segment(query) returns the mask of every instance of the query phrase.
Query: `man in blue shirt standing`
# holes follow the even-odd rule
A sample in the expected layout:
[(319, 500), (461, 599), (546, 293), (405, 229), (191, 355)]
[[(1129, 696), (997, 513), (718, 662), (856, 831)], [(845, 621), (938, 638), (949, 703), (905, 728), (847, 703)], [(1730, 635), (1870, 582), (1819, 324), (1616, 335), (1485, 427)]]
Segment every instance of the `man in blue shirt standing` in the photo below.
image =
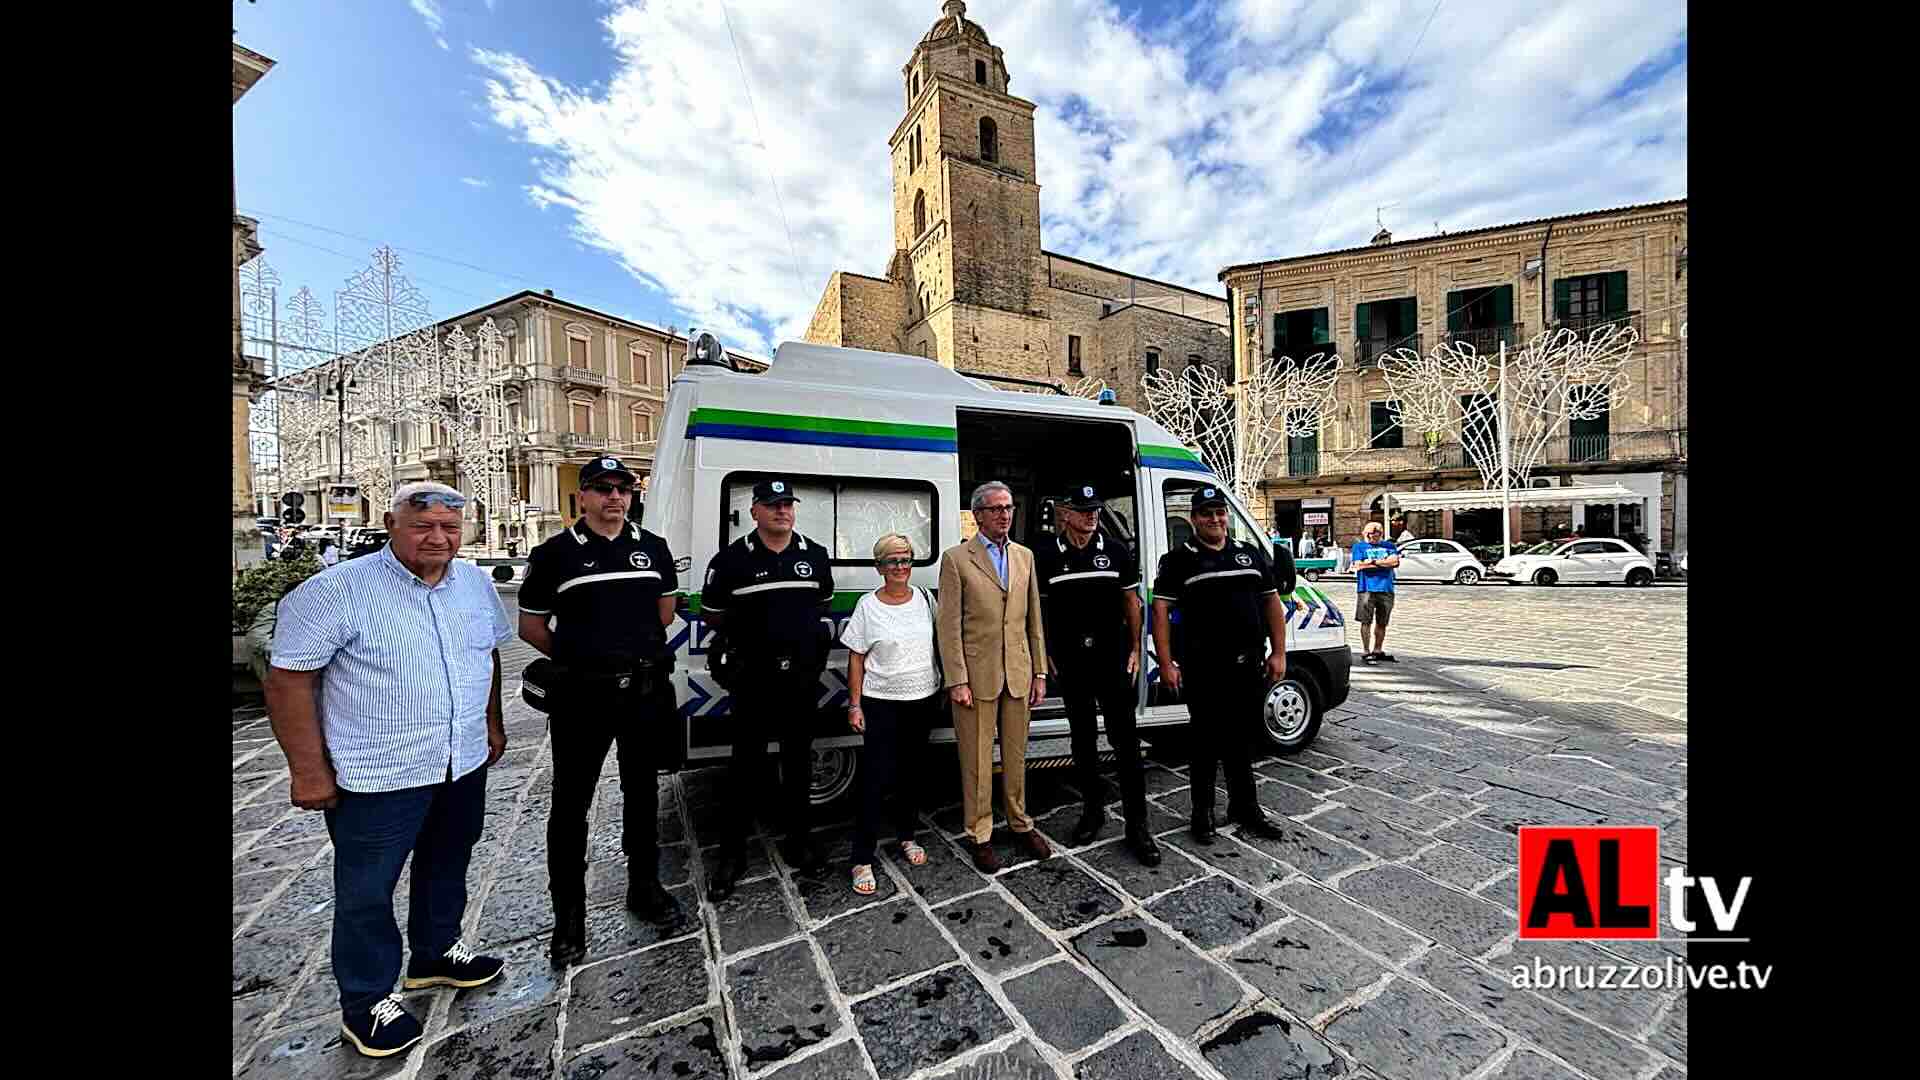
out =
[[(1397, 662), (1395, 657), (1383, 651), (1384, 639), (1395, 598), (1395, 569), (1400, 563), (1397, 545), (1384, 539), (1384, 529), (1378, 521), (1370, 521), (1364, 526), (1362, 539), (1352, 547), (1352, 567), (1356, 576), (1357, 591), (1356, 616), (1359, 626), (1364, 662), (1370, 665), (1380, 661)], [(1368, 648), (1369, 626), (1375, 625), (1372, 647)]]
[(301, 809), (322, 811), (333, 846), (334, 904), (331, 955), (346, 1039), (364, 1056), (391, 1057), (421, 1040), (422, 1026), (393, 991), (402, 966), (402, 937), (394, 921), (393, 895), (404, 865), (411, 854), (408, 989), (432, 986), (477, 987), (501, 973), (502, 960), (480, 954), (460, 940), (471, 852), (482, 831), (488, 768), (505, 752), (499, 646), (514, 636), (493, 583), (479, 567), (458, 561), (466, 496), (445, 484), (426, 481), (400, 486), (384, 521), (392, 539), (378, 554), (309, 578), (281, 601), (265, 690), (273, 730), (290, 764), (290, 801)]

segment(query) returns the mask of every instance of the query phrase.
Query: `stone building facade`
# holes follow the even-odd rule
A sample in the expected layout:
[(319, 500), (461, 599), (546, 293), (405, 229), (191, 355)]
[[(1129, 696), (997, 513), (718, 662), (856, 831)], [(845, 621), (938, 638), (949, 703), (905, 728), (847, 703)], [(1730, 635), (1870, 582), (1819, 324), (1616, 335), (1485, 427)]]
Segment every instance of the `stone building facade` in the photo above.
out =
[[(1234, 320), (1234, 353), (1240, 375), (1276, 356), (1336, 352), (1341, 358), (1335, 417), (1314, 439), (1294, 439), (1271, 462), (1253, 509), (1278, 534), (1297, 538), (1306, 531), (1347, 543), (1367, 519), (1378, 519), (1381, 492), (1478, 488), (1483, 484), (1455, 429), (1435, 436), (1397, 431), (1386, 408), (1391, 392), (1375, 361), (1396, 347), (1428, 351), (1441, 339), (1467, 339), (1483, 354), (1562, 326), (1584, 332), (1613, 323), (1633, 326), (1640, 340), (1628, 369), (1628, 387), (1600, 419), (1574, 422), (1556, 435), (1529, 483), (1539, 487), (1581, 482), (1622, 484), (1643, 497), (1620, 505), (1512, 510), (1515, 542), (1545, 538), (1566, 527), (1591, 536), (1638, 537), (1648, 551), (1686, 551), (1687, 542), (1687, 200), (1681, 199), (1400, 241), (1383, 231), (1366, 247), (1226, 267), (1219, 276), (1239, 317)], [(1409, 523), (1416, 534), (1495, 544), (1502, 539), (1498, 511), (1428, 512)]]
[(1042, 250), (1033, 103), (1011, 95), (1004, 54), (966, 14), (962, 0), (948, 0), (903, 70), (904, 115), (890, 137), (895, 248), (884, 278), (837, 271), (829, 280), (806, 333), (808, 342), (919, 355), (959, 371), (1067, 384), (1098, 377), (1112, 387), (1122, 404), (1137, 405), (1140, 378), (1151, 366), (1208, 363), (1224, 368), (1231, 358), (1225, 298)]
[[(648, 484), (672, 380), (685, 367), (686, 335), (615, 316), (541, 292), (526, 290), (439, 322), (435, 330), (443, 338), (459, 327), (475, 337), (483, 319), (491, 319), (508, 342), (499, 370), (511, 443), (508, 459), (511, 501), (503, 512), (489, 511), (490, 538), (480, 533), (477, 515), (469, 542), (504, 549), (511, 540), (521, 553), (578, 518), (579, 468), (593, 457), (610, 451), (635, 470), (643, 488)], [(399, 430), (397, 483), (434, 478), (465, 489), (448, 434), (433, 424), (412, 421)], [(324, 472), (296, 481), (315, 504), (331, 477)], [(338, 453), (333, 432), (321, 436), (320, 468), (329, 470)], [(363, 498), (359, 523), (378, 524), (384, 507), (369, 507)], [(765, 370), (765, 361), (731, 352), (741, 369)]]

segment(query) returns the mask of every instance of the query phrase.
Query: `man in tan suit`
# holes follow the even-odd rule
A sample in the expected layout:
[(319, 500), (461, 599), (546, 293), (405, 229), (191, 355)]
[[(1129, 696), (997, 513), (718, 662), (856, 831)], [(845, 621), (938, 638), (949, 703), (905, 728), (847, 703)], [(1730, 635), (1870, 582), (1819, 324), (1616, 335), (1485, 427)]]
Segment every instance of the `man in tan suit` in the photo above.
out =
[(979, 530), (975, 538), (945, 551), (941, 560), (938, 635), (945, 687), (949, 690), (962, 775), (963, 815), (974, 865), (988, 874), (1000, 868), (991, 846), (993, 753), (996, 732), (1000, 739), (1005, 812), (1017, 840), (1038, 859), (1049, 858), (1050, 850), (1024, 806), (1024, 770), (1030, 709), (1045, 697), (1046, 653), (1033, 551), (1009, 539), (1015, 504), (1009, 487), (992, 480), (975, 489), (970, 502)]

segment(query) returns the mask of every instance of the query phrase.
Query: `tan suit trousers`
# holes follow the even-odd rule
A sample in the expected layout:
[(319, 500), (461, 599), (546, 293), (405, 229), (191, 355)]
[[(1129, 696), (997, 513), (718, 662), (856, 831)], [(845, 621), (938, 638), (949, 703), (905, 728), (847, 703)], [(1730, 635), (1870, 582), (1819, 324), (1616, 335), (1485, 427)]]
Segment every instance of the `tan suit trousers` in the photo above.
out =
[(1003, 692), (995, 699), (984, 701), (976, 698), (973, 707), (951, 706), (960, 761), (963, 820), (968, 836), (978, 844), (990, 841), (992, 828), (993, 749), (997, 732), (1002, 756), (1002, 781), (1005, 815), (1013, 832), (1023, 833), (1034, 829), (1033, 819), (1027, 814), (1024, 797), (1025, 762), (1030, 710), (1026, 697)]

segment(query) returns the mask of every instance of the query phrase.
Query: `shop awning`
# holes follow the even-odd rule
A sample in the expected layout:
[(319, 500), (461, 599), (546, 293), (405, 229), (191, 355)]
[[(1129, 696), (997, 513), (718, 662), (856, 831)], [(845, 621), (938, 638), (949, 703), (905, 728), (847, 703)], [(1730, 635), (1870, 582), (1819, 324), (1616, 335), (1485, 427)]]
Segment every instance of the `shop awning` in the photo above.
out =
[[(1625, 503), (1636, 503), (1648, 497), (1644, 494), (1616, 484), (1514, 489), (1506, 495), (1507, 505), (1517, 507)], [(1388, 492), (1387, 497), (1393, 511), (1497, 509), (1503, 505), (1503, 494), (1500, 489), (1401, 492)]]

